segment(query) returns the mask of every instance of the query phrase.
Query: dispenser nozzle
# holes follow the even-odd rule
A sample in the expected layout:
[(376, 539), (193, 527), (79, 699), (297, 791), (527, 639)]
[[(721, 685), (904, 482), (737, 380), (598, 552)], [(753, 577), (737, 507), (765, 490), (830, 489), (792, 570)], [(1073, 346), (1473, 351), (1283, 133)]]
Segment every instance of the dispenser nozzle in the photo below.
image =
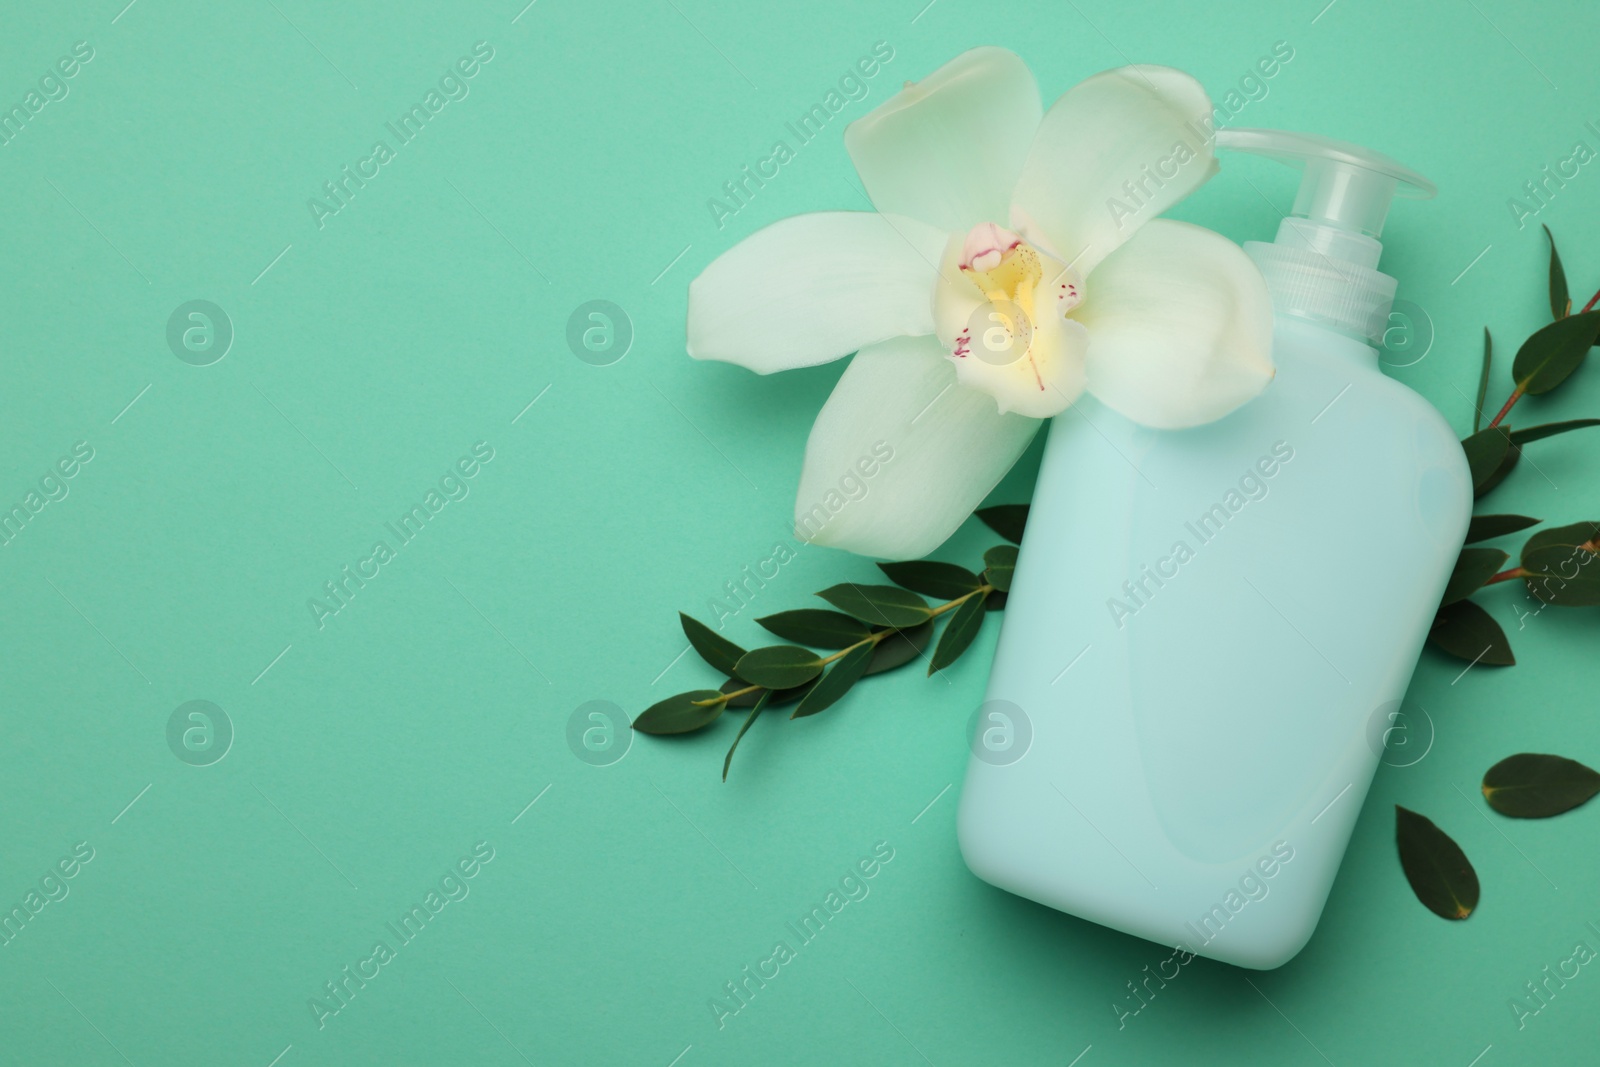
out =
[(1436, 196), (1436, 187), (1428, 179), (1380, 153), (1352, 144), (1302, 132), (1228, 127), (1216, 133), (1217, 147), (1273, 158), (1304, 170), (1291, 215), (1283, 219), (1274, 243), (1246, 242), (1244, 248), (1262, 271), (1279, 312), (1319, 323), (1377, 345), (1386, 325), (1396, 286), (1395, 279), (1376, 270), (1382, 247), (1379, 241), (1393, 198), (1426, 199)]
[(1292, 215), (1379, 238), (1391, 203), (1396, 196), (1411, 199), (1428, 199), (1436, 196), (1436, 186), (1425, 177), (1378, 152), (1349, 143), (1306, 133), (1253, 128), (1225, 128), (1216, 134), (1217, 147), (1264, 156), (1304, 169)]

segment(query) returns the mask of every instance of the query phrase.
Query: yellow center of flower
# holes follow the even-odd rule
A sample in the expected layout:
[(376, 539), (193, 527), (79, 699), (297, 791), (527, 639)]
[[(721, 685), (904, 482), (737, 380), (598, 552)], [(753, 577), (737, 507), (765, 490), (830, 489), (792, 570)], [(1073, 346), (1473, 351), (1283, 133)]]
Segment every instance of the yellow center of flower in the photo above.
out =
[(999, 261), (986, 271), (975, 265), (963, 265), (962, 271), (978, 288), (988, 301), (987, 316), (989, 323), (976, 338), (968, 336), (968, 349), (989, 363), (1004, 366), (1027, 357), (1039, 388), (1044, 388), (1036, 363), (1032, 358), (1035, 291), (1043, 273), (1038, 253), (1026, 244), (1019, 243), (999, 255)]
[(995, 223), (981, 223), (964, 234), (952, 234), (947, 244), (934, 299), (936, 334), (947, 345), (961, 383), (994, 395), (1001, 411), (1017, 411), (1037, 418), (1055, 414), (1081, 392), (1085, 328), (1070, 315), (1082, 300), (1082, 276), (1050, 254)]
[(992, 303), (1009, 302), (1015, 304), (1032, 322), (1034, 309), (1034, 294), (1043, 273), (1038, 253), (1026, 244), (1020, 242), (999, 255), (998, 261), (988, 269), (982, 269), (976, 264), (963, 264), (961, 268)]

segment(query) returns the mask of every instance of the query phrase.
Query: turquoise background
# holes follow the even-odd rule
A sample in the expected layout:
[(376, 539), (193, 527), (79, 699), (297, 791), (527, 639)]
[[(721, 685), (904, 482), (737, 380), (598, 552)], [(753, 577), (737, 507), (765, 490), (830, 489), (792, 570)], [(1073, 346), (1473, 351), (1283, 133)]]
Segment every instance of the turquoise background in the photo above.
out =
[[(1412, 690), (1437, 732), (1420, 763), (1381, 768), (1317, 936), (1295, 962), (1264, 975), (1197, 960), (1122, 1028), (1112, 1005), (1169, 951), (1005, 895), (967, 874), (954, 843), (956, 789), (999, 620), (944, 678), (876, 678), (823, 717), (758, 722), (724, 786), (717, 777), (734, 722), (677, 742), (642, 737), (612, 766), (581, 762), (565, 740), (574, 709), (600, 699), (629, 712), (712, 679), (676, 629), (785, 537), (807, 430), (840, 366), (763, 378), (684, 355), (685, 286), (709, 260), (765, 223), (798, 212), (866, 206), (840, 141), (844, 124), (971, 45), (1001, 43), (1024, 56), (1050, 99), (1087, 74), (1132, 60), (1187, 68), (1220, 100), (1281, 40), (1295, 53), (1234, 122), (1314, 131), (1386, 150), (1439, 182), (1439, 200), (1395, 208), (1384, 262), (1435, 334), (1421, 361), (1391, 370), (1467, 430), (1483, 325), (1503, 343), (1491, 401), (1504, 397), (1513, 346), (1545, 319), (1543, 221), (1557, 232), (1579, 301), (1600, 284), (1600, 163), (1589, 163), (1522, 229), (1506, 203), (1581, 140), (1600, 150), (1595, 16), (1578, 0), (1184, 4), (1136, 2), (751, 5), (723, 0), (315, 5), (304, 1), (10, 4), (0, 20), (0, 106), (16, 104), (81, 40), (94, 55), (1, 152), (0, 501), (9, 509), (79, 440), (95, 455), (0, 553), (0, 911), (13, 907), (80, 841), (95, 855), (0, 953), (0, 1061), (19, 1064), (770, 1063), (1531, 1063), (1591, 1059), (1600, 976), (1587, 967), (1520, 1030), (1507, 1002), (1600, 925), (1593, 809), (1527, 824), (1488, 816), (1473, 790), (1484, 768), (1513, 751), (1550, 751), (1598, 762), (1596, 614), (1549, 611), (1518, 626), (1519, 590), (1502, 586), (1480, 597), (1510, 633), (1521, 665), (1498, 671), (1425, 655)], [(1448, 925), (1415, 903), (1394, 857), (1392, 803), (1428, 813), (1474, 857), (1485, 888), (1477, 915)], [(879, 40), (895, 51), (869, 89), (720, 229), (706, 203)], [(1491, 504), (1562, 523), (1596, 518), (1593, 441), (1574, 434), (1539, 444)], [(881, 841), (894, 851), (869, 888), (721, 1029), (708, 1005)], [(1175, 213), (1241, 240), (1271, 237), (1295, 180), (1268, 160), (1238, 159)], [(320, 630), (307, 604), (481, 441), (494, 458)], [(377, 140), (480, 40), (493, 60), (321, 228), (307, 203)], [(495, 857), (322, 1028), (309, 1004), (480, 841)], [(755, 615), (802, 605), (816, 588), (873, 573), (865, 560), (804, 546), (726, 630), (748, 644)], [(236, 334), (224, 359), (194, 367), (167, 347), (168, 316), (196, 298), (222, 306)], [(193, 767), (168, 748), (168, 718), (196, 698), (220, 705), (236, 733), (222, 761)], [(595, 367), (568, 349), (567, 318), (594, 298), (622, 306), (634, 332), (624, 359)], [(1555, 399), (1518, 409), (1521, 423), (1600, 413), (1600, 383), (1588, 369)], [(994, 538), (971, 523), (939, 554), (971, 562)], [(995, 496), (1027, 498), (1038, 447)]]

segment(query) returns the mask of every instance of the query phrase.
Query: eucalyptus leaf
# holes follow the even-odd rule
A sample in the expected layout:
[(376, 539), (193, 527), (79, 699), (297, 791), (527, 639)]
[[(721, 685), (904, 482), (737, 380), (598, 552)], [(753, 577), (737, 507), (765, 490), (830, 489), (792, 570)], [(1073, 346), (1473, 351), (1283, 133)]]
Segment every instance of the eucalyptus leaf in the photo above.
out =
[(1492, 361), (1492, 341), (1490, 332), (1486, 326), (1484, 332), (1484, 353), (1474, 410), (1473, 430), (1475, 434), (1479, 431), (1483, 416), (1483, 407), (1486, 397)]
[(816, 594), (846, 614), (874, 626), (904, 628), (918, 625), (931, 617), (931, 609), (925, 600), (915, 593), (893, 586), (863, 585), (852, 583), (842, 583)]
[[(643, 733), (655, 735), (669, 735), (686, 733), (701, 729), (715, 721), (724, 709), (724, 702), (718, 699), (723, 695), (715, 690), (696, 690), (671, 696), (647, 709), (633, 721), (632, 728)], [(716, 701), (708, 706), (696, 705), (696, 701)]]
[(1537, 331), (1524, 342), (1513, 361), (1513, 376), (1519, 390), (1530, 395), (1539, 395), (1550, 391), (1560, 385), (1579, 367), (1600, 334), (1600, 311), (1590, 311), (1561, 318)]
[(821, 712), (839, 700), (863, 677), (873, 657), (874, 647), (869, 644), (863, 644), (850, 650), (833, 665), (814, 685), (792, 714), (791, 718), (807, 717)]
[(1475, 499), (1480, 499), (1500, 484), (1516, 466), (1522, 453), (1521, 445), (1512, 444), (1498, 466), (1484, 482), (1476, 486), (1474, 492)]
[(1012, 504), (1010, 505), (998, 505), (978, 510), (975, 515), (996, 533), (1015, 544), (1021, 544), (1029, 511), (1029, 504)]
[(1458, 921), (1468, 918), (1479, 902), (1480, 890), (1478, 878), (1470, 862), (1456, 843), (1427, 817), (1396, 804), (1396, 840), (1403, 871), (1419, 901), (1432, 912), (1448, 920)]
[(1519, 430), (1510, 431), (1510, 440), (1514, 446), (1579, 429), (1596, 426), (1600, 426), (1600, 419), (1586, 418), (1538, 425)]
[(1518, 515), (1500, 514), (1498, 515), (1476, 515), (1472, 517), (1465, 541), (1470, 544), (1511, 534), (1538, 524), (1543, 520)]
[(1510, 756), (1491, 767), (1484, 776), (1481, 789), (1491, 808), (1504, 815), (1519, 818), (1542, 818), (1557, 815), (1582, 805), (1600, 791), (1600, 774), (1579, 762), (1559, 756), (1526, 753)]
[(981, 628), (985, 613), (984, 596), (974, 595), (960, 604), (954, 611), (942, 634), (933, 654), (928, 671), (930, 675), (949, 666), (965, 652)]
[(1508, 428), (1503, 427), (1493, 427), (1476, 432), (1461, 442), (1468, 461), (1475, 490), (1486, 482), (1499, 468), (1511, 445)]
[(1510, 666), (1516, 663), (1505, 632), (1481, 606), (1470, 600), (1461, 600), (1440, 609), (1427, 639), (1429, 644), (1450, 655), (1467, 662), (1495, 666)]
[(874, 650), (872, 658), (865, 673), (871, 675), (899, 668), (923, 655), (930, 642), (934, 629), (934, 624), (931, 620), (911, 628), (898, 630), (879, 640)]
[(745, 652), (741, 647), (728, 640), (695, 619), (680, 612), (680, 619), (683, 630), (691, 645), (708, 664), (724, 674), (734, 674), (734, 665)]
[(1005, 592), (1009, 591), (1019, 549), (1010, 545), (999, 545), (991, 548), (983, 554), (986, 566), (985, 580), (998, 591)]
[(894, 563), (879, 563), (878, 566), (891, 581), (915, 592), (944, 600), (953, 600), (980, 587), (982, 580), (966, 568), (950, 563), (927, 560)]
[(735, 666), (735, 675), (746, 682), (770, 689), (787, 689), (802, 685), (816, 677), (823, 668), (822, 659), (813, 651), (793, 645), (780, 645), (752, 650), (741, 657)]
[(1565, 607), (1584, 607), (1600, 605), (1600, 566), (1595, 565), (1597, 550), (1596, 538), (1600, 535), (1600, 522), (1582, 522), (1541, 531), (1530, 538), (1521, 551), (1521, 566), (1527, 573), (1524, 577), (1529, 593), (1546, 604)]
[(872, 628), (858, 620), (839, 612), (822, 609), (798, 609), (756, 619), (757, 623), (779, 637), (796, 643), (831, 649), (845, 648), (871, 636)]
[(768, 704), (770, 690), (762, 695), (738, 731), (726, 755), (722, 772), (722, 781), (726, 782), (733, 755), (743, 737)]
[(1600, 521), (1590, 520), (1546, 529), (1533, 534), (1524, 545), (1523, 552), (1542, 550), (1551, 546), (1568, 546), (1573, 547), (1587, 545), (1600, 537)]
[(1008, 593), (996, 591), (989, 594), (985, 604), (986, 611), (999, 611), (1005, 608), (1008, 598)]
[(1550, 245), (1549, 270), (1549, 294), (1553, 319), (1560, 319), (1567, 316), (1571, 309), (1571, 301), (1565, 271), (1553, 237), (1548, 226), (1544, 224), (1543, 228)]
[(1508, 560), (1509, 554), (1499, 549), (1479, 548), (1463, 548), (1441, 599), (1441, 606), (1446, 606), (1466, 598), (1483, 586), (1488, 580), (1501, 570), (1502, 565)]

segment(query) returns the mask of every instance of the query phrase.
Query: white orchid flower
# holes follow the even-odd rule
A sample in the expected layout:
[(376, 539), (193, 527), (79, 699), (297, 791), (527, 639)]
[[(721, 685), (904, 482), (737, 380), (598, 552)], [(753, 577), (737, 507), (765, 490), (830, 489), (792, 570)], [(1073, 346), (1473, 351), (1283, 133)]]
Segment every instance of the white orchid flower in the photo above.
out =
[[(847, 128), (844, 142), (877, 212), (826, 212), (793, 217), (763, 228), (717, 258), (690, 286), (686, 347), (693, 357), (734, 362), (762, 374), (823, 363), (856, 353), (816, 420), (809, 438), (795, 511), (800, 537), (867, 555), (902, 559), (926, 556), (955, 530), (1021, 455), (1041, 423), (1088, 393), (1119, 414), (1148, 427), (1174, 430), (1216, 420), (1258, 394), (1271, 378), (1271, 306), (1261, 274), (1238, 246), (1206, 229), (1156, 217), (1215, 173), (1210, 98), (1191, 76), (1163, 66), (1130, 66), (1094, 75), (1066, 93), (1045, 114), (1033, 75), (1017, 55), (996, 47), (968, 51)], [(805, 517), (881, 441), (895, 457), (875, 473), (865, 493), (814, 530)]]

